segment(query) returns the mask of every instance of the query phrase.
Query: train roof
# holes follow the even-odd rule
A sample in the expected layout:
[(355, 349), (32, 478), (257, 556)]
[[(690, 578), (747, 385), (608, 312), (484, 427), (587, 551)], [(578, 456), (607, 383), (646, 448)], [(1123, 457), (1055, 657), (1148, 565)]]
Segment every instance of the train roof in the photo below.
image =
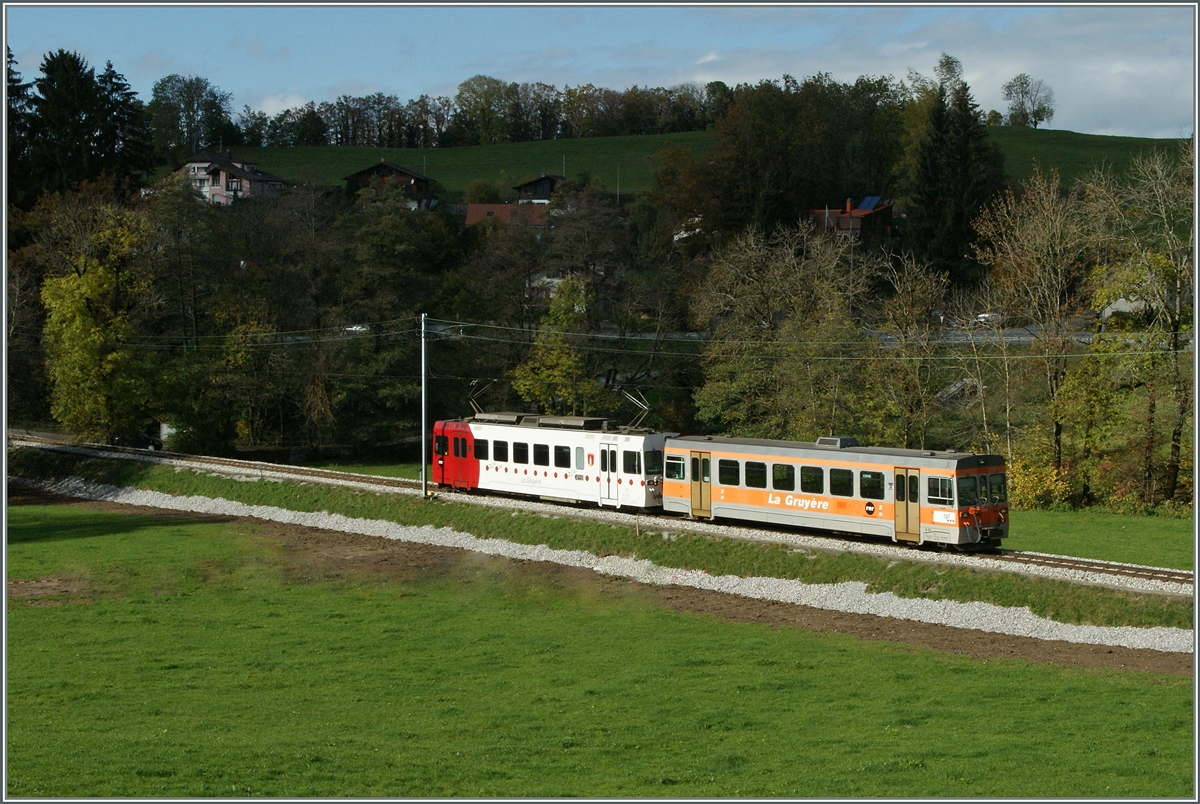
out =
[(848, 437), (824, 437), (815, 442), (799, 442), (769, 439), (741, 438), (722, 436), (681, 436), (671, 439), (668, 446), (677, 446), (692, 449), (701, 449), (719, 446), (750, 448), (765, 454), (782, 454), (801, 450), (834, 454), (899, 458), (920, 464), (973, 462), (979, 465), (1003, 465), (1003, 457), (996, 455), (945, 450), (941, 451), (883, 447), (870, 447), (860, 446), (855, 439)]
[(648, 428), (634, 428), (620, 425), (614, 420), (601, 417), (573, 416), (563, 416), (502, 411), (491, 412), (483, 411), (475, 414), (469, 421), (477, 423), (566, 430), (587, 431), (645, 435), (657, 432)]

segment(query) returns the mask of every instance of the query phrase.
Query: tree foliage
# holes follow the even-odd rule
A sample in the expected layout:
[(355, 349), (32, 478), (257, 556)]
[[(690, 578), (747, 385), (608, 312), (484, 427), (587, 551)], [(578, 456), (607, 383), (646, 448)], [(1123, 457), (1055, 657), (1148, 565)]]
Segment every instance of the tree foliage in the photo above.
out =
[(1020, 73), (1002, 86), (1003, 99), (1008, 103), (1008, 125), (1016, 127), (1036, 128), (1042, 123), (1048, 123), (1054, 116), (1054, 97), (1052, 89), (1040, 79), (1032, 79), (1027, 73)]

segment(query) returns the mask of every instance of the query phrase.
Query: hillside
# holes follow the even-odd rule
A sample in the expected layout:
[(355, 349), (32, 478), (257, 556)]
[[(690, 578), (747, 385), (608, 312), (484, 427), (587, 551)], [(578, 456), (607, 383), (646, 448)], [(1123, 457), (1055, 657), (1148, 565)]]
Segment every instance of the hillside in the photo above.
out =
[(443, 185), (451, 201), (459, 199), (467, 184), (477, 178), (511, 187), (525, 180), (548, 174), (567, 175), (573, 177), (585, 169), (598, 176), (610, 192), (641, 193), (651, 188), (655, 166), (654, 157), (668, 142), (692, 148), (694, 154), (706, 152), (711, 142), (710, 132), (690, 132), (681, 134), (572, 139), (440, 149), (397, 149), (353, 147), (245, 148), (232, 149), (237, 156), (254, 161), (260, 169), (293, 180), (311, 174), (319, 183), (341, 186), (345, 177), (382, 160), (390, 162), (431, 177)]
[[(611, 193), (633, 194), (645, 192), (652, 186), (656, 155), (667, 142), (692, 148), (694, 156), (706, 153), (712, 142), (711, 131), (663, 135), (572, 139), (441, 149), (390, 149), (354, 147), (234, 148), (235, 155), (255, 161), (260, 169), (293, 180), (310, 176), (320, 183), (341, 186), (345, 177), (382, 159), (434, 178), (443, 185), (450, 201), (458, 200), (469, 181), (481, 178), (507, 187), (544, 174), (564, 174), (573, 177), (585, 169), (598, 176)], [(1107, 164), (1121, 172), (1134, 155), (1156, 148), (1173, 147), (1178, 140), (1104, 136), (1063, 131), (992, 127), (988, 133), (1004, 152), (1008, 174), (1014, 184), (1030, 176), (1035, 159), (1044, 169), (1057, 168), (1065, 184), (1087, 174), (1097, 164)]]

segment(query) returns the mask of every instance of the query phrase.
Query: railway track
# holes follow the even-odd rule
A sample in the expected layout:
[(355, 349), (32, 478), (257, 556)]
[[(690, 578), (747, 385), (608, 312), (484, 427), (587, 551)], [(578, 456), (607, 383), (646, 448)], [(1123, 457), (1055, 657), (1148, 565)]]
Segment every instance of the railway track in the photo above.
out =
[[(1052, 573), (1054, 577), (1086, 584), (1121, 586), (1121, 579), (1149, 583), (1147, 591), (1191, 595), (1195, 586), (1193, 572), (1037, 553), (1006, 550), (977, 554), (943, 554), (887, 543), (812, 534), (799, 535), (796, 531), (769, 530), (760, 524), (738, 526), (705, 522), (658, 514), (632, 514), (606, 509), (563, 506), (495, 496), (481, 496), (438, 488), (438, 498), (472, 504), (484, 504), (502, 507), (544, 507), (557, 515), (590, 519), (628, 518), (643, 528), (722, 535), (753, 541), (799, 544), (805, 548), (836, 552), (857, 552), (915, 561), (953, 564), (989, 571), (1000, 571), (1042, 576)], [(42, 437), (9, 433), (9, 445), (35, 447), (172, 465), (244, 476), (283, 479), (420, 494), (420, 481), (237, 459), (209, 457), (90, 444), (73, 443)]]

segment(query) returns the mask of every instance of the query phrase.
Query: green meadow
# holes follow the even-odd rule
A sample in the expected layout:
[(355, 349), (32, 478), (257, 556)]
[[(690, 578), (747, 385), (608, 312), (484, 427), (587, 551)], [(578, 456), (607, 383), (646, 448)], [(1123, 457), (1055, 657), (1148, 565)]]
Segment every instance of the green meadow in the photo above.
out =
[(83, 591), (29, 603), (10, 599), (7, 624), (7, 782), (11, 797), (571, 797), (1193, 797), (1192, 683), (1191, 679), (995, 660), (987, 662), (837, 634), (816, 634), (666, 610), (636, 587), (527, 569), (514, 562), (471, 555), (445, 566), (392, 572), (323, 573), (246, 523), (159, 518), (50, 506), (20, 506), (7, 509), (9, 578), (75, 578)]

